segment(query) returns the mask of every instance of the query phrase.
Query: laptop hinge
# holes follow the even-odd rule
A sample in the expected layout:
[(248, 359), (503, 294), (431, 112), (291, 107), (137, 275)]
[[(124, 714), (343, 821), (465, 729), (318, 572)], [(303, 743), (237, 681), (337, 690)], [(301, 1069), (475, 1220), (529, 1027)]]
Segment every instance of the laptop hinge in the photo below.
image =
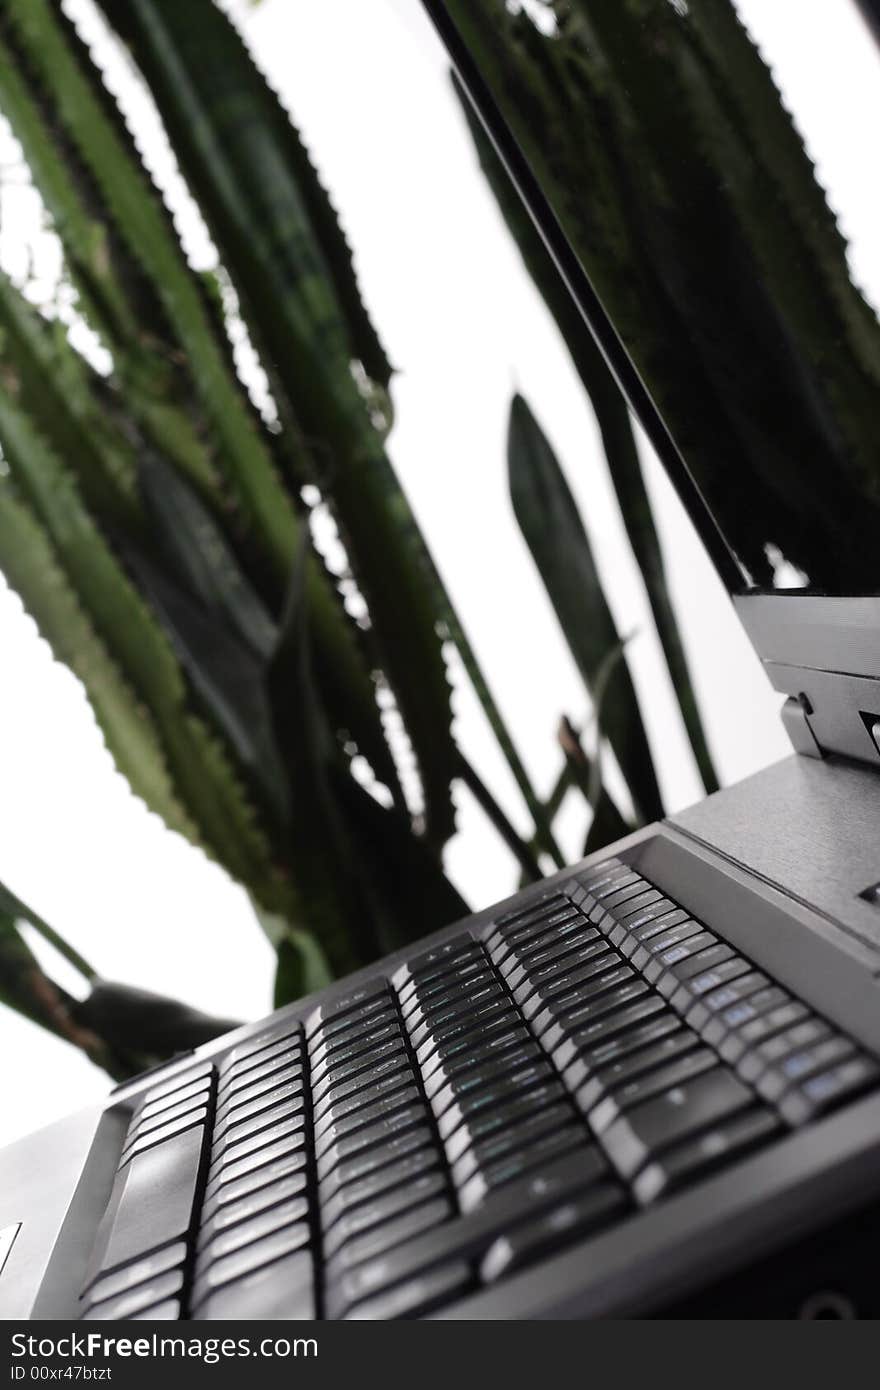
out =
[(781, 713), (783, 722), (794, 749), (800, 755), (821, 759), (825, 756), (814, 734), (809, 721), (809, 717), (813, 710), (806, 695), (788, 697), (784, 702)]

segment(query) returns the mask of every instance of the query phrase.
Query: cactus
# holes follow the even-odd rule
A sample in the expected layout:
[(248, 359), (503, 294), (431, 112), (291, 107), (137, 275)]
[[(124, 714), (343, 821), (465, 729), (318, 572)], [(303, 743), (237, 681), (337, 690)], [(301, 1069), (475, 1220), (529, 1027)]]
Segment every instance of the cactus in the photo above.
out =
[[(594, 700), (597, 754), (590, 760), (569, 724), (560, 738), (565, 766), (548, 801), (536, 793), (388, 458), (385, 438), (393, 425), (391, 364), (361, 296), (348, 243), (297, 130), (215, 0), (97, 0), (155, 98), (180, 167), (219, 251), (218, 273), (198, 275), (188, 265), (170, 217), (94, 60), (57, 0), (1, 0), (0, 99), (62, 247), (64, 280), (111, 366), (99, 371), (10, 277), (0, 275), (0, 567), (55, 653), (82, 681), (116, 764), (145, 803), (244, 886), (277, 957), (275, 999), (279, 1005), (422, 935), (467, 910), (442, 868), (457, 784), (470, 791), (515, 856), (527, 882), (563, 859), (552, 828), (564, 794), (580, 791), (592, 849), (631, 826), (601, 782), (601, 747), (606, 738), (623, 766), (638, 820), (663, 813), (656, 775), (623, 651), (558, 463), (523, 402), (514, 405), (509, 469), (519, 512)], [(19, 900), (0, 894), (0, 996), (121, 1076), (230, 1024), (105, 981)], [(526, 842), (455, 740), (444, 647), (455, 646), (533, 820)], [(275, 419), (256, 411), (235, 370), (223, 299), (229, 285), (269, 383)], [(86, 980), (87, 998), (70, 999), (36, 963), (22, 921), (51, 939)], [(574, 641), (576, 595), (545, 546), (548, 514), (565, 526), (565, 550), (586, 588), (583, 631)], [(315, 506), (330, 511), (344, 549), (345, 569), (333, 571), (311, 537)], [(528, 39), (543, 83), (556, 82), (555, 55)], [(624, 217), (619, 217), (619, 262), (633, 252)], [(652, 538), (643, 518), (630, 518), (649, 549)]]
[[(831, 543), (840, 560), (842, 583), (853, 593), (873, 583), (880, 477), (874, 420), (880, 376), (880, 325), (848, 274), (845, 246), (798, 134), (767, 69), (728, 0), (678, 6), (663, 0), (548, 0), (555, 25), (541, 26), (498, 0), (449, 0), (449, 7), (508, 119), (586, 271), (711, 506), (739, 516), (738, 558), (746, 578), (772, 588), (774, 573), (766, 543), (773, 542), (790, 563), (807, 571), (809, 557)], [(760, 517), (750, 502), (761, 496)]]

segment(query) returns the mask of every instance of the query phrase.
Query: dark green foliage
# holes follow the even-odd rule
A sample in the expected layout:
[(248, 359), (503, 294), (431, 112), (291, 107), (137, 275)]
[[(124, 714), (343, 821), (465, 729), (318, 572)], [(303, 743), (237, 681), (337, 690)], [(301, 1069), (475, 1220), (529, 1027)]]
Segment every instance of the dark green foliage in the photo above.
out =
[(644, 580), (655, 623), (703, 783), (708, 793), (717, 789), (718, 781), (706, 740), (679, 630), (666, 582), (663, 558), (643, 478), (627, 405), (597, 345), (522, 202), (511, 183), (479, 120), (457, 86), (484, 172), (528, 270), (548, 309), (553, 315), (595, 412), (611, 477), (627, 533)]
[(556, 0), (548, 6), (557, 20), (555, 33), (542, 35), (524, 12), (511, 13), (501, 0), (450, 0), (450, 6), (577, 253), (707, 499), (721, 514), (738, 515), (742, 539), (738, 559), (758, 585), (773, 585), (772, 544), (796, 567), (832, 539), (846, 571), (840, 579), (851, 593), (873, 589), (880, 490), (880, 449), (874, 424), (880, 377), (880, 325), (849, 277), (845, 246), (801, 142), (764, 65), (727, 0), (677, 7), (664, 0)]
[[(517, 521), (530, 549), (580, 673), (594, 696), (604, 661), (621, 643), (602, 588), (584, 526), (556, 457), (524, 399), (517, 394), (512, 402), (508, 439), (508, 465), (510, 490)], [(649, 747), (635, 692), (624, 658), (617, 662), (603, 693), (602, 728), (611, 744), (643, 821), (661, 818), (663, 810)]]

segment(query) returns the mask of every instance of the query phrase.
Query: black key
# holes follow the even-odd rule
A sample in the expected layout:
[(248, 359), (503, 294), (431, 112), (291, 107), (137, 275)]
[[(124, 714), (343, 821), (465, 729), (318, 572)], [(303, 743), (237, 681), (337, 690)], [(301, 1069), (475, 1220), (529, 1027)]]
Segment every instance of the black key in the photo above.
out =
[(634, 916), (643, 910), (660, 902), (662, 895), (657, 890), (645, 885), (642, 891), (634, 894), (629, 892), (623, 893), (618, 897), (606, 899), (602, 905), (608, 913), (615, 921), (624, 923), (629, 916)]
[(576, 1089), (575, 1096), (576, 1102), (583, 1113), (587, 1115), (610, 1092), (644, 1075), (655, 1071), (676, 1059), (696, 1049), (700, 1038), (689, 1029), (679, 1028), (608, 1065), (597, 1070)]
[(666, 973), (659, 978), (657, 987), (663, 994), (666, 978), (682, 984), (706, 971), (731, 960), (734, 956), (733, 948), (726, 943), (717, 941), (710, 933), (702, 933), (689, 944), (695, 945), (703, 940), (706, 944), (706, 949), (690, 952), (683, 946), (679, 948), (686, 951), (685, 958), (671, 966)]
[(423, 1275), (376, 1296), (365, 1299), (351, 1307), (345, 1315), (347, 1319), (362, 1320), (391, 1320), (421, 1316), (436, 1307), (450, 1302), (455, 1296), (465, 1294), (472, 1282), (470, 1267), (465, 1261), (456, 1261), (433, 1269)]
[(145, 1120), (139, 1119), (130, 1129), (126, 1138), (124, 1154), (130, 1152), (136, 1140), (162, 1132), (163, 1137), (178, 1131), (181, 1126), (178, 1121), (190, 1121), (195, 1111), (199, 1112), (199, 1123), (206, 1118), (208, 1094), (203, 1092)]
[(161, 1097), (149, 1104), (142, 1105), (136, 1113), (133, 1123), (140, 1125), (147, 1121), (152, 1121), (161, 1114), (167, 1115), (176, 1110), (185, 1102), (193, 1098), (203, 1095), (211, 1089), (212, 1079), (211, 1074), (206, 1074), (195, 1081)]
[[(560, 1004), (549, 1007), (536, 1016), (532, 1025), (535, 1032), (541, 1038), (546, 1049), (552, 1053), (561, 1041), (568, 1037), (577, 1036), (587, 1032), (592, 1024), (607, 1015), (616, 1016), (647, 993), (648, 987), (644, 981), (636, 977), (613, 988), (604, 989), (594, 998), (567, 1006)], [(663, 1008), (663, 1000), (655, 995), (657, 1006)]]
[(393, 1002), (393, 997), (389, 989), (384, 989), (370, 999), (340, 1016), (336, 1016), (321, 1023), (310, 1035), (310, 1042), (317, 1046), (347, 1033), (380, 1014), (384, 1014)]
[(444, 1085), (438, 1084), (444, 1080), (444, 1073), (441, 1066), (429, 1080), (439, 1082), (430, 1090), (426, 1089), (435, 1116), (438, 1120), (455, 1100), (474, 1094), (504, 1079), (526, 1063), (537, 1062), (546, 1067), (543, 1054), (533, 1040), (527, 1039), (485, 1062), (478, 1055), (476, 1065), (460, 1070)]
[(308, 1248), (310, 1235), (308, 1223), (300, 1222), (260, 1238), (216, 1260), (203, 1262), (193, 1285), (192, 1302), (197, 1311), (207, 1296), (220, 1287), (280, 1258)]
[(340, 1118), (324, 1127), (320, 1135), (315, 1137), (315, 1154), (318, 1159), (330, 1146), (343, 1138), (394, 1114), (401, 1109), (410, 1109), (417, 1103), (424, 1114), (420, 1093), (413, 1084), (358, 1111)]
[[(676, 992), (670, 996), (670, 1004), (685, 1016), (692, 1006), (693, 1001), (714, 990), (722, 984), (735, 979), (751, 971), (751, 963), (741, 958), (735, 957), (693, 976), (680, 985)], [(658, 990), (662, 986), (665, 975), (658, 983)]]
[(385, 1223), (430, 1200), (447, 1193), (449, 1187), (442, 1171), (436, 1169), (424, 1172), (404, 1185), (397, 1185), (381, 1194), (346, 1211), (324, 1235), (323, 1246), (325, 1258), (329, 1259), (349, 1240)]
[(371, 1205), (378, 1198), (394, 1189), (407, 1187), (412, 1181), (433, 1172), (445, 1181), (440, 1165), (439, 1153), (432, 1147), (423, 1147), (358, 1179), (347, 1182), (344, 1186), (338, 1187), (332, 1197), (325, 1197), (325, 1184), (321, 1189), (321, 1220), (324, 1231), (328, 1232), (343, 1215), (362, 1204)]
[(165, 1143), (175, 1136), (188, 1129), (195, 1127), (203, 1131), (209, 1111), (203, 1106), (196, 1110), (189, 1110), (183, 1115), (151, 1130), (139, 1137), (137, 1133), (132, 1136), (120, 1157), (120, 1170), (136, 1156), (159, 1144)]
[(586, 1188), (579, 1154), (574, 1152), (521, 1180), (505, 1185), (474, 1211), (455, 1220), (446, 1221), (376, 1257), (369, 1259), (326, 1284), (326, 1313), (329, 1318), (339, 1318), (360, 1301), (446, 1262), (480, 1255), (493, 1239), (547, 1209), (560, 1204)]
[(213, 1229), (212, 1237), (206, 1241), (200, 1241), (200, 1252), (196, 1267), (197, 1274), (201, 1273), (210, 1263), (236, 1251), (242, 1247), (291, 1226), (302, 1227), (308, 1220), (308, 1199), (301, 1195), (274, 1205), (246, 1219), (230, 1225)]
[[(635, 968), (642, 970), (648, 962), (693, 940), (707, 935), (701, 924), (685, 917), (684, 919), (661, 931), (652, 932), (641, 945), (634, 938), (631, 951), (624, 950), (622, 954), (629, 956)], [(704, 944), (713, 944), (709, 941)]]
[(306, 1021), (305, 1028), (306, 1037), (310, 1038), (319, 1028), (336, 1022), (361, 1009), (378, 997), (386, 996), (390, 993), (388, 981), (382, 978), (376, 978), (363, 984), (343, 997), (316, 1008)]
[(206, 1062), (197, 1067), (187, 1069), (177, 1073), (170, 1078), (150, 1088), (144, 1095), (141, 1103), (145, 1107), (162, 1098), (207, 1077), (213, 1077), (215, 1072), (214, 1064)]
[(405, 1047), (401, 1046), (397, 1052), (343, 1082), (336, 1083), (332, 1080), (321, 1088), (321, 1095), (316, 1099), (313, 1092), (314, 1109), (313, 1113), (318, 1120), (333, 1106), (358, 1097), (362, 1093), (385, 1086), (391, 1089), (412, 1077), (412, 1069)]
[(299, 1250), (229, 1283), (205, 1296), (194, 1313), (196, 1320), (270, 1320), (304, 1321), (315, 1319), (314, 1272), (312, 1256), (307, 1250)]
[(337, 1098), (332, 1089), (314, 1111), (314, 1133), (316, 1140), (332, 1125), (375, 1104), (386, 1100), (390, 1103), (399, 1092), (411, 1088), (413, 1083), (411, 1069), (398, 1070), (341, 1098)]
[(563, 1043), (554, 1055), (554, 1061), (559, 1062), (560, 1058), (569, 1058), (562, 1071), (563, 1078), (569, 1090), (573, 1092), (590, 1080), (601, 1070), (621, 1063), (633, 1053), (638, 1054), (651, 1044), (658, 1043), (668, 1036), (682, 1031), (681, 1019), (676, 1015), (668, 1011), (651, 1018), (646, 1022), (612, 1038), (609, 1042), (601, 1043), (584, 1051), (577, 1051), (571, 1042)]
[[(622, 924), (630, 941), (640, 945), (660, 935), (665, 935), (680, 925), (690, 924), (692, 920), (687, 912), (679, 908), (662, 911), (663, 904), (659, 903), (627, 920)], [(702, 930), (701, 923), (694, 923), (698, 930)], [(624, 949), (624, 955), (629, 953)]]
[(636, 1178), (633, 1185), (636, 1198), (642, 1205), (646, 1205), (668, 1192), (699, 1180), (771, 1139), (783, 1130), (776, 1115), (770, 1109), (759, 1109), (736, 1116), (673, 1148), (649, 1163)]
[(616, 858), (610, 858), (601, 863), (579, 873), (576, 881), (578, 885), (576, 892), (585, 894), (593, 891), (603, 884), (612, 881), (614, 877), (632, 872), (628, 866)]
[(305, 1055), (301, 1040), (297, 1037), (291, 1038), (287, 1037), (272, 1045), (267, 1045), (257, 1053), (248, 1055), (230, 1066), (224, 1065), (221, 1071), (220, 1093), (226, 1094), (237, 1084), (250, 1084), (268, 1071), (281, 1060), (288, 1064), (298, 1061), (305, 1066)]
[(617, 872), (627, 867), (617, 857), (608, 857), (600, 862), (580, 871), (577, 877), (577, 883), (588, 889), (598, 881), (602, 881), (613, 872)]
[(595, 903), (603, 903), (607, 906), (619, 902), (629, 896), (633, 896), (651, 887), (637, 873), (630, 871), (605, 881), (590, 886), (589, 895)]
[(484, 1171), (505, 1160), (528, 1145), (543, 1140), (546, 1136), (571, 1128), (574, 1122), (580, 1137), (585, 1138), (585, 1131), (566, 1100), (524, 1115), (510, 1128), (478, 1141), (469, 1148), (461, 1142), (457, 1146), (457, 1152), (450, 1160), (453, 1179), (459, 1189), (476, 1171)]
[(618, 1116), (656, 1096), (667, 1094), (713, 1068), (718, 1064), (716, 1054), (708, 1049), (700, 1047), (617, 1088), (598, 1103), (590, 1112), (588, 1117), (591, 1128), (595, 1134), (601, 1135)]
[(332, 1067), (333, 1059), (354, 1056), (364, 1049), (357, 1046), (364, 1039), (374, 1040), (382, 1031), (386, 1031), (393, 1026), (399, 1027), (399, 1014), (395, 1005), (390, 1003), (384, 1010), (380, 1010), (353, 1026), (326, 1039), (320, 1034), (316, 1034), (310, 1045), (310, 1066), (312, 1071), (327, 1059)]
[(456, 1099), (438, 1120), (438, 1130), (442, 1139), (447, 1139), (459, 1125), (525, 1092), (546, 1084), (553, 1079), (553, 1071), (544, 1057), (540, 1057), (475, 1093)]
[(382, 1224), (351, 1238), (328, 1259), (325, 1266), (325, 1275), (328, 1285), (337, 1282), (350, 1270), (435, 1227), (449, 1221), (455, 1212), (451, 1198), (444, 1194), (406, 1211), (402, 1215), (386, 1220)]
[(560, 1247), (585, 1236), (624, 1214), (628, 1204), (624, 1191), (615, 1183), (607, 1182), (553, 1209), (535, 1220), (496, 1240), (485, 1256), (480, 1267), (481, 1278), (486, 1283), (491, 1283), (547, 1256)]
[(338, 1163), (336, 1167), (321, 1178), (320, 1195), (322, 1206), (331, 1200), (339, 1190), (348, 1184), (360, 1181), (416, 1151), (421, 1151), (427, 1148), (432, 1154), (436, 1153), (433, 1132), (426, 1124), (402, 1133), (383, 1143)]
[(317, 1159), (317, 1169), (319, 1180), (323, 1180), (340, 1161), (355, 1157), (364, 1149), (379, 1148), (399, 1137), (407, 1130), (421, 1128), (426, 1114), (425, 1106), (420, 1102), (396, 1112), (332, 1143)]
[(874, 1061), (864, 1056), (858, 1056), (791, 1089), (781, 1100), (779, 1108), (783, 1117), (790, 1125), (797, 1126), (839, 1104), (845, 1099), (852, 1099), (868, 1088), (876, 1085), (878, 1078), (878, 1067)]
[(510, 933), (516, 931), (525, 924), (550, 917), (562, 912), (571, 911), (572, 901), (565, 894), (555, 894), (549, 897), (545, 897), (524, 907), (498, 917), (493, 929), (489, 933), (490, 937), (496, 933), (506, 938)]
[(174, 1269), (161, 1274), (142, 1284), (105, 1301), (93, 1304), (82, 1316), (86, 1320), (112, 1320), (125, 1319), (169, 1298), (179, 1296), (183, 1285), (183, 1269)]
[(449, 1043), (461, 1040), (495, 1022), (516, 1019), (516, 1013), (506, 996), (501, 996), (463, 1016), (458, 1020), (439, 1029), (416, 1047), (416, 1058), (421, 1065), (437, 1050), (442, 1050)]
[(311, 1075), (314, 1083), (319, 1083), (325, 1075), (333, 1074), (367, 1054), (375, 1057), (378, 1048), (401, 1038), (400, 1022), (396, 1015), (386, 1020), (380, 1021), (374, 1029), (360, 1035), (352, 1042), (345, 1042), (329, 1055), (320, 1048), (312, 1059)]
[(757, 1079), (756, 1088), (761, 1096), (769, 1102), (776, 1102), (797, 1081), (803, 1081), (810, 1076), (828, 1070), (835, 1064), (843, 1061), (857, 1050), (851, 1040), (841, 1035), (835, 1035), (812, 1047), (791, 1052), (786, 1058), (770, 1068)]
[(466, 971), (456, 973), (453, 984), (446, 977), (423, 991), (415, 990), (401, 1007), (401, 1014), (408, 1023), (412, 1018), (416, 1022), (459, 1000), (496, 979), (490, 961), (472, 961)]
[(187, 1237), (193, 1222), (194, 1205), (205, 1134), (204, 1125), (193, 1127), (137, 1155), (117, 1173), (106, 1210), (98, 1228), (90, 1268), (90, 1277), (143, 1257), (158, 1248)]
[(263, 1192), (283, 1182), (289, 1196), (307, 1189), (307, 1168), (304, 1151), (292, 1153), (261, 1166), (234, 1180), (220, 1183), (213, 1192), (206, 1194), (202, 1215), (203, 1224), (208, 1222), (218, 1210), (243, 1198), (253, 1196), (258, 1192)]
[(714, 1125), (753, 1105), (753, 1094), (733, 1073), (722, 1067), (717, 1068), (636, 1107), (620, 1117), (603, 1134), (603, 1146), (619, 1172), (630, 1179), (653, 1157), (672, 1145), (682, 1142), (701, 1130)]
[(260, 1116), (246, 1124), (231, 1129), (221, 1141), (215, 1142), (212, 1152), (212, 1164), (218, 1167), (231, 1158), (237, 1159), (283, 1139), (290, 1138), (305, 1129), (305, 1115), (288, 1116), (284, 1107), (272, 1111), (273, 1122), (260, 1128), (264, 1116)]
[(274, 1086), (253, 1100), (242, 1104), (237, 1104), (222, 1118), (217, 1120), (214, 1133), (216, 1141), (220, 1141), (228, 1131), (261, 1114), (283, 1104), (289, 1117), (304, 1112), (305, 1100), (302, 1082), (289, 1082), (276, 1087)]
[(589, 1003), (628, 981), (637, 980), (635, 974), (628, 965), (622, 963), (616, 953), (609, 953), (610, 959), (604, 957), (593, 963), (594, 969), (589, 972), (584, 983), (567, 983), (562, 989), (548, 989), (537, 992), (523, 1009), (527, 1017), (534, 1020), (533, 1028), (538, 1036), (553, 1021), (580, 1007), (586, 1007)]
[(426, 984), (467, 959), (481, 956), (482, 952), (478, 944), (469, 935), (462, 935), (453, 940), (422, 953), (398, 969), (392, 978), (392, 984), (399, 993), (411, 978), (422, 984)]
[(549, 1049), (558, 1068), (563, 1071), (571, 1061), (581, 1053), (586, 1053), (593, 1047), (613, 1039), (646, 1022), (658, 1014), (668, 1017), (669, 1012), (662, 998), (645, 990), (633, 1003), (617, 1008), (611, 1012), (559, 1036)]
[(129, 1315), (132, 1320), (147, 1320), (151, 1321), (164, 1320), (176, 1320), (182, 1317), (181, 1302), (177, 1299), (169, 1299), (140, 1312)]
[(609, 949), (607, 943), (596, 928), (588, 928), (558, 943), (554, 946), (537, 951), (524, 962), (518, 963), (512, 960), (507, 970), (503, 971), (509, 988), (513, 991), (519, 986), (530, 981), (537, 983), (551, 976), (565, 971)]
[(579, 936), (583, 932), (595, 930), (584, 916), (579, 912), (573, 912), (566, 920), (550, 925), (541, 924), (530, 929), (508, 945), (491, 952), (493, 960), (500, 970), (514, 963), (526, 963), (550, 948)]
[[(530, 1018), (552, 1003), (575, 997), (582, 1000), (609, 987), (609, 975), (613, 972), (612, 984), (631, 977), (633, 973), (617, 953), (607, 949), (585, 964), (554, 976), (531, 987), (525, 986), (514, 992), (525, 1018)], [(592, 981), (598, 982), (594, 987)]]
[(125, 1293), (137, 1286), (148, 1283), (170, 1270), (182, 1268), (187, 1254), (187, 1245), (183, 1242), (176, 1242), (99, 1279), (80, 1297), (85, 1308)]
[(219, 1103), (223, 1104), (259, 1082), (294, 1074), (299, 1069), (304, 1075), (305, 1065), (301, 1050), (282, 1048), (263, 1066), (258, 1066), (240, 1073), (231, 1073), (223, 1079), (218, 1096)]
[(217, 1109), (217, 1126), (224, 1126), (235, 1113), (254, 1113), (251, 1105), (267, 1096), (273, 1096), (278, 1101), (303, 1095), (306, 1085), (303, 1071), (299, 1065), (295, 1064), (262, 1077), (234, 1093), (223, 1098)]
[(747, 1001), (750, 995), (757, 993), (767, 985), (767, 977), (757, 971), (752, 971), (706, 995), (692, 1006), (686, 1015), (686, 1020), (690, 1026), (699, 1031), (706, 1041), (716, 1047), (731, 1028), (755, 1015)]
[(479, 1038), (466, 1038), (461, 1046), (440, 1048), (430, 1057), (421, 1070), (421, 1078), (424, 1082), (425, 1094), (432, 1095), (449, 1081), (473, 1066), (481, 1066), (487, 1059), (502, 1055), (509, 1048), (516, 1047), (532, 1041), (531, 1034), (515, 1016), (512, 1022), (501, 1021), (494, 1029), (487, 1029)]
[(217, 1207), (210, 1218), (202, 1223), (198, 1235), (198, 1245), (200, 1249), (210, 1242), (215, 1236), (240, 1225), (247, 1225), (252, 1219), (269, 1210), (283, 1206), (295, 1212), (293, 1220), (305, 1220), (309, 1213), (309, 1202), (299, 1175), (284, 1177), (236, 1200)]
[(376, 1069), (383, 1063), (392, 1059), (409, 1064), (409, 1059), (402, 1036), (398, 1034), (355, 1059), (327, 1070), (320, 1078), (312, 1077), (312, 1097), (315, 1104), (328, 1092), (368, 1073), (374, 1074)]
[(585, 1184), (597, 1180), (608, 1173), (608, 1164), (596, 1145), (587, 1143), (583, 1128), (574, 1124), (544, 1136), (534, 1143), (518, 1150), (487, 1168), (479, 1169), (459, 1188), (459, 1202), (463, 1212), (472, 1211), (486, 1200), (494, 1190), (525, 1176), (560, 1156), (578, 1150), (578, 1161), (582, 1166), (582, 1176)]
[(529, 1089), (526, 1093), (515, 1096), (494, 1109), (464, 1122), (458, 1128), (447, 1140), (445, 1145), (448, 1162), (452, 1165), (466, 1148), (513, 1124), (524, 1115), (528, 1115), (546, 1105), (554, 1103), (564, 1095), (562, 1085), (554, 1079)]
[[(809, 1017), (809, 1011), (798, 1001), (790, 1000), (760, 1013), (753, 1000), (749, 999), (735, 1008), (728, 1032), (719, 1045), (719, 1052), (725, 1060), (735, 1063), (745, 1056), (751, 1049), (785, 1029)], [(781, 998), (787, 999), (783, 992), (778, 991)], [(723, 1020), (727, 1021), (726, 1016), (722, 1015)]]
[[(654, 951), (650, 949), (653, 943), (640, 947), (632, 959), (634, 967), (642, 970), (649, 982), (654, 982), (666, 971), (676, 967), (682, 967), (693, 963), (692, 958), (712, 948), (717, 950), (720, 946), (729, 953), (725, 958), (732, 954), (732, 948), (718, 942), (718, 938), (708, 931), (701, 930), (684, 940), (680, 940)], [(677, 969), (673, 972), (680, 980), (687, 977)], [(639, 958), (643, 951), (647, 959), (643, 964)], [(709, 964), (716, 963), (710, 959)]]
[(441, 1029), (466, 1015), (473, 1015), (487, 1006), (492, 1001), (507, 997), (501, 984), (495, 978), (485, 983), (469, 991), (439, 1007), (436, 1011), (430, 1011), (426, 1017), (418, 1010), (406, 1021), (412, 1046), (417, 1049), (426, 1039), (436, 1036)]
[(277, 1026), (269, 1031), (248, 1039), (231, 1050), (223, 1060), (220, 1070), (223, 1076), (243, 1060), (264, 1052), (268, 1049), (283, 1044), (290, 1044), (302, 1038), (302, 1028), (300, 1023), (288, 1026)]
[[(809, 1046), (827, 1036), (830, 1030), (824, 1020), (812, 1016), (797, 1024), (794, 1029), (787, 1029), (783, 1035), (782, 1052)], [(737, 1073), (745, 1080), (755, 1082), (767, 1068), (769, 1059), (765, 1051), (769, 1043), (765, 1042), (759, 1046), (750, 1048), (741, 1058), (736, 1066)], [(774, 1050), (771, 1056), (778, 1056), (782, 1053)]]
[[(206, 1190), (206, 1197), (212, 1197), (217, 1189), (228, 1183), (233, 1183), (241, 1177), (248, 1177), (262, 1168), (274, 1168), (275, 1163), (284, 1163), (285, 1167), (281, 1172), (290, 1173), (306, 1168), (306, 1137), (301, 1129), (298, 1134), (294, 1134), (258, 1150), (253, 1154), (246, 1154), (244, 1158), (229, 1158), (229, 1162), (221, 1161), (220, 1167), (211, 1174)], [(272, 1173), (272, 1176), (281, 1176), (281, 1173)]]
[(611, 933), (612, 938), (619, 928), (621, 935), (636, 941), (634, 934), (648, 922), (656, 920), (679, 911), (674, 903), (666, 897), (659, 896), (647, 904), (640, 903), (638, 899), (628, 902), (620, 909), (613, 914), (616, 921)]

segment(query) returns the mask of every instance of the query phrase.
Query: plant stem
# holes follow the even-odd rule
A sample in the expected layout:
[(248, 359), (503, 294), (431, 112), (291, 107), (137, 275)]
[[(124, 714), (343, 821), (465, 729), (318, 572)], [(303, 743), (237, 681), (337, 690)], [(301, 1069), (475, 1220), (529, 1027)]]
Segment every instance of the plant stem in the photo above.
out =
[(544, 876), (532, 847), (521, 839), (478, 774), (462, 755), (459, 760), (458, 774), (499, 834), (516, 858), (531, 882), (537, 882)]

